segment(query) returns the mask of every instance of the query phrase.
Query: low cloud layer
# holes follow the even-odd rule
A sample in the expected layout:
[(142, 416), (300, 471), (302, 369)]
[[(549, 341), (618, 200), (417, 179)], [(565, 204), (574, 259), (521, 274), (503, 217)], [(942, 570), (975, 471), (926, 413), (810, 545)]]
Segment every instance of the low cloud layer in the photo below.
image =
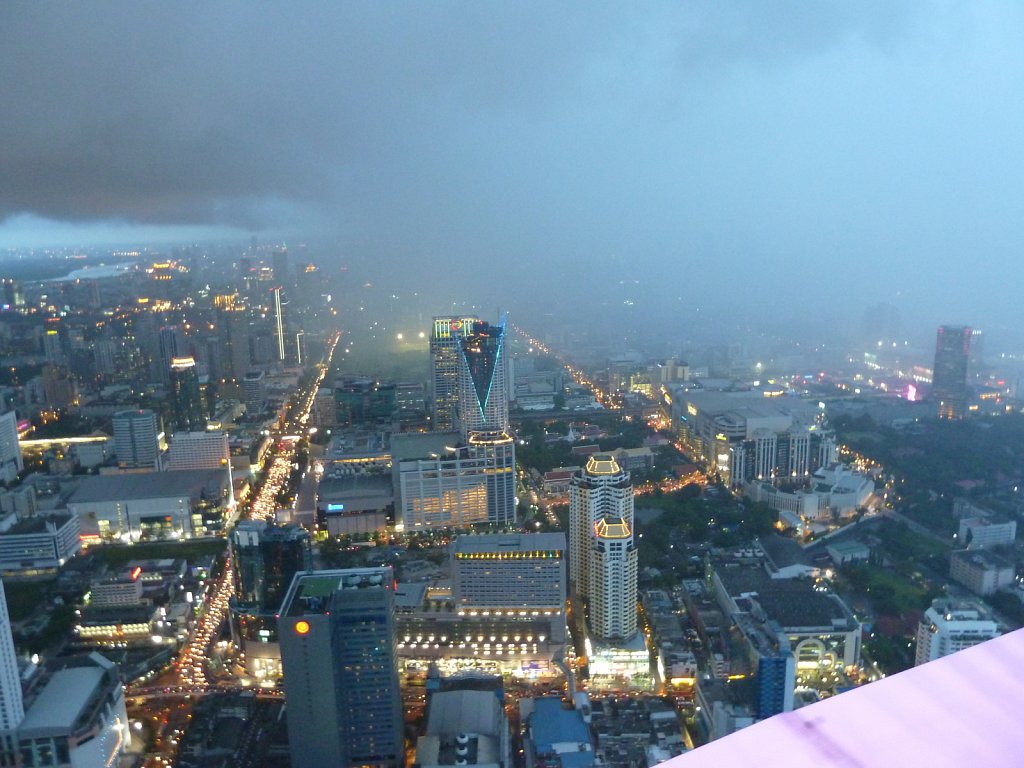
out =
[[(1022, 15), (1016, 5), (709, 2), (649, 4), (628, 10), (617, 4), (154, 3), (8, 3), (0, 6), (0, 232), (26, 214), (63, 222), (288, 229), (337, 238), (343, 249), (407, 267), (411, 279), (444, 264), (476, 264), (481, 285), (508, 279), (509, 264), (551, 286), (609, 271), (637, 277), (643, 295), (676, 302), (679, 294), (729, 285), (750, 303), (767, 294), (828, 304), (827, 291), (845, 301), (850, 283), (868, 285), (883, 298), (914, 295), (965, 316), (973, 308), (957, 293), (967, 280), (1010, 305), (998, 273), (1016, 263), (1020, 244), (1024, 59)], [(983, 253), (993, 268), (989, 277), (968, 270)]]

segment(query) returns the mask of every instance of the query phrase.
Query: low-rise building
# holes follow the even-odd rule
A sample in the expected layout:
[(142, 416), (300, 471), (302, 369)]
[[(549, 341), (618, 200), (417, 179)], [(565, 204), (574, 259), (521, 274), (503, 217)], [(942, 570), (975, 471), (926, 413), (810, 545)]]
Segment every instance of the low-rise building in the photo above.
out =
[(829, 544), (826, 548), (827, 552), (836, 566), (842, 566), (861, 561), (866, 561), (870, 556), (870, 548), (862, 542), (848, 539)]
[(116, 765), (131, 744), (131, 738), (122, 685), (115, 665), (99, 654), (93, 653), (87, 656), (61, 661), (62, 666), (54, 671), (26, 708), (25, 716), (15, 733), (19, 761), (3, 764), (62, 768)]
[(970, 518), (962, 518), (959, 523), (957, 538), (961, 546), (971, 549), (981, 549), (995, 546), (1012, 545), (1016, 536), (1017, 524), (1015, 520), (1000, 521), (984, 517), (974, 517)]
[(560, 697), (545, 697), (520, 700), (520, 718), (526, 727), (524, 746), (527, 768), (589, 768), (596, 763), (595, 741), (581, 709), (564, 704)]
[(476, 686), (477, 678), (465, 678), (461, 687), (456, 680), (445, 680), (448, 689), (429, 692), (427, 703), (425, 733), (417, 740), (415, 764), (423, 768), (440, 768), (448, 766), (476, 766), (480, 768), (508, 768), (512, 765), (510, 732), (501, 697), (500, 677), (496, 687)]
[(86, 477), (67, 501), (67, 510), (78, 517), (83, 535), (97, 536), (105, 540), (139, 541), (148, 539), (179, 538), (210, 534), (220, 530), (231, 503), (231, 484), (228, 470), (217, 469), (157, 472)]
[(0, 573), (5, 576), (40, 576), (54, 573), (79, 551), (81, 545), (79, 520), (76, 516), (68, 514), (56, 514), (19, 519), (0, 534)]
[(922, 617), (917, 634), (917, 645), (915, 657), (915, 666), (931, 661), (999, 636), (1001, 633), (989, 610), (978, 601), (958, 600), (944, 598), (935, 600)]
[(952, 579), (965, 586), (977, 595), (986, 596), (1013, 584), (1015, 573), (1014, 563), (1007, 558), (988, 550), (964, 550), (952, 552), (951, 558), (950, 575)]

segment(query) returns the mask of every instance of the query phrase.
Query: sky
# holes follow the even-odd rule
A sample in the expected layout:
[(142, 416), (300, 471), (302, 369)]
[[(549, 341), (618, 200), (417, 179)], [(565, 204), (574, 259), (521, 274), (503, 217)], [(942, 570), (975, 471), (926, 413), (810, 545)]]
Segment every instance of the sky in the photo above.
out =
[(0, 13), (0, 248), (107, 243), (272, 239), (317, 241), (326, 262), (362, 265), (402, 291), (420, 290), (508, 307), (528, 303), (623, 313), (665, 324), (692, 313), (777, 319), (815, 326), (860, 321), (865, 306), (885, 300), (899, 307), (905, 326), (932, 327), (941, 322), (1005, 329), (1018, 327), (1024, 200), (1024, 4), (992, 2), (653, 2), (638, 4), (566, 2), (260, 3), (215, 2), (2, 3)]

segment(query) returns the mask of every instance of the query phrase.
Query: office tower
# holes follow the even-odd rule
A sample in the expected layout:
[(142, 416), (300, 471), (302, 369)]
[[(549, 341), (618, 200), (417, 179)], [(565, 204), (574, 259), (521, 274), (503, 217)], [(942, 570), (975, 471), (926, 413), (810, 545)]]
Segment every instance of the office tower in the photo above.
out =
[(398, 768), (404, 764), (404, 733), (396, 657), (393, 574), (390, 567), (313, 572), (296, 576), (280, 609), (279, 629), (291, 764), (305, 768), (349, 768), (355, 766)]
[(943, 419), (963, 419), (966, 413), (967, 403), (967, 372), (972, 332), (972, 328), (961, 326), (939, 326), (937, 337), (931, 396), (932, 401), (936, 403), (938, 416)]
[(125, 468), (151, 468), (159, 470), (161, 466), (159, 435), (156, 414), (148, 409), (119, 411), (113, 417), (114, 440), (119, 466)]
[(205, 430), (207, 422), (206, 410), (201, 391), (200, 380), (195, 361), (192, 357), (174, 357), (170, 365), (170, 378), (173, 418), (175, 431), (191, 432)]
[(508, 431), (508, 404), (506, 380), (507, 363), (504, 351), (505, 325), (504, 320), (497, 326), (481, 321), (475, 321), (469, 334), (456, 337), (458, 356), (458, 417), (464, 438), (474, 432), (485, 432), (494, 433)]
[(166, 465), (168, 470), (186, 470), (230, 468), (230, 448), (227, 434), (222, 431), (205, 431), (201, 432), (175, 432), (166, 457)]
[(584, 601), (589, 607), (591, 632), (597, 639), (618, 640), (631, 638), (636, 632), (637, 557), (633, 537), (633, 491), (628, 472), (622, 470), (613, 456), (606, 454), (591, 455), (585, 468), (574, 475), (569, 488), (570, 510), (569, 533), (570, 559), (570, 590), (575, 599)]
[(973, 328), (971, 334), (968, 367), (969, 374), (976, 375), (985, 367), (984, 352), (984, 335), (982, 329)]
[(432, 402), (433, 430), (446, 431), (455, 427), (459, 397), (459, 363), (458, 338), (471, 334), (473, 326), (480, 321), (475, 317), (434, 317), (430, 340), (431, 390)]
[(484, 474), (487, 504), (487, 522), (493, 525), (502, 526), (514, 524), (517, 517), (515, 439), (506, 432), (477, 432), (468, 436), (468, 453), (473, 459), (483, 460), (485, 468)]
[(47, 362), (53, 365), (66, 365), (67, 359), (64, 344), (59, 327), (48, 323), (43, 336), (43, 350), (44, 356)]
[(277, 359), (282, 362), (285, 358), (286, 352), (285, 347), (284, 314), (282, 295), (282, 287), (278, 286), (272, 289), (273, 295), (274, 310), (275, 332), (277, 347)]
[(17, 417), (14, 411), (10, 410), (0, 414), (0, 481), (7, 482), (12, 482), (24, 469), (23, 459), (18, 438)]
[(273, 279), (281, 285), (289, 285), (290, 276), (288, 252), (287, 248), (277, 248), (272, 255), (272, 261)]
[(20, 725), (24, 715), (21, 682), (13, 640), (11, 625), (2, 581), (0, 581), (0, 738), (4, 743), (0, 754), (9, 752), (7, 740), (12, 737), (10, 733)]
[(262, 409), (266, 399), (265, 373), (262, 371), (251, 371), (245, 374), (243, 381), (243, 392), (247, 413), (252, 414), (258, 414)]
[(230, 377), (240, 384), (249, 369), (251, 364), (249, 322), (248, 312), (245, 306), (234, 305), (231, 309), (225, 309), (221, 315), (221, 324), (226, 327), (228, 350), (227, 354)]
[(934, 601), (924, 614), (918, 627), (915, 666), (923, 664), (1002, 635), (997, 624), (986, 607), (977, 601), (941, 598)]
[(456, 537), (451, 548), (452, 596), (458, 611), (486, 610), (512, 617), (525, 610), (536, 612), (550, 620), (549, 637), (556, 641), (564, 641), (566, 636), (565, 604), (566, 600), (566, 538), (564, 533), (461, 535)]
[(243, 652), (247, 672), (258, 679), (274, 681), (281, 675), (281, 658), (277, 632), (277, 615), (286, 592), (297, 573), (311, 571), (313, 566), (309, 534), (305, 529), (294, 525), (278, 526), (263, 521), (243, 520), (231, 532), (231, 545), (235, 568), (234, 593), (230, 601), (232, 637)]
[(156, 372), (154, 379), (166, 383), (170, 382), (170, 371), (173, 359), (183, 354), (182, 346), (179, 342), (177, 329), (173, 326), (165, 326), (160, 328), (158, 336), (158, 359), (154, 361)]

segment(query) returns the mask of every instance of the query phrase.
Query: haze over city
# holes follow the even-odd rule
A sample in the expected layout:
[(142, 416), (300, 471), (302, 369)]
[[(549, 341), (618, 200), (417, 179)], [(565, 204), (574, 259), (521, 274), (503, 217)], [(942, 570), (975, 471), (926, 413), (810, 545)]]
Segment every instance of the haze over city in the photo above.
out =
[(10, 3), (0, 9), (0, 79), (5, 115), (0, 131), (0, 245), (6, 248), (195, 242), (302, 241), (327, 266), (347, 265), (398, 295), (414, 292), (522, 312), (545, 306), (558, 317), (613, 313), (617, 324), (674, 325), (703, 313), (751, 323), (848, 331), (859, 327), (866, 299), (897, 306), (907, 332), (925, 338), (939, 322), (962, 322), (985, 328), (992, 342), (1016, 343), (1016, 271), (1021, 238), (1024, 161), (1021, 150), (1024, 11), (1015, 3), (658, 3), (631, 10), (611, 4), (314, 4), (303, 7), (217, 2), (187, 4), (113, 3), (90, 6)]
[(1020, 766), (1024, 652), (1024, 331), (1018, 305), (1024, 223), (1024, 4), (941, 0), (650, 2), (393, 3), (212, 1), (67, 3), (8, 1), (0, 17), (0, 766), (151, 768), (698, 768), (751, 764), (803, 768), (837, 765)]

